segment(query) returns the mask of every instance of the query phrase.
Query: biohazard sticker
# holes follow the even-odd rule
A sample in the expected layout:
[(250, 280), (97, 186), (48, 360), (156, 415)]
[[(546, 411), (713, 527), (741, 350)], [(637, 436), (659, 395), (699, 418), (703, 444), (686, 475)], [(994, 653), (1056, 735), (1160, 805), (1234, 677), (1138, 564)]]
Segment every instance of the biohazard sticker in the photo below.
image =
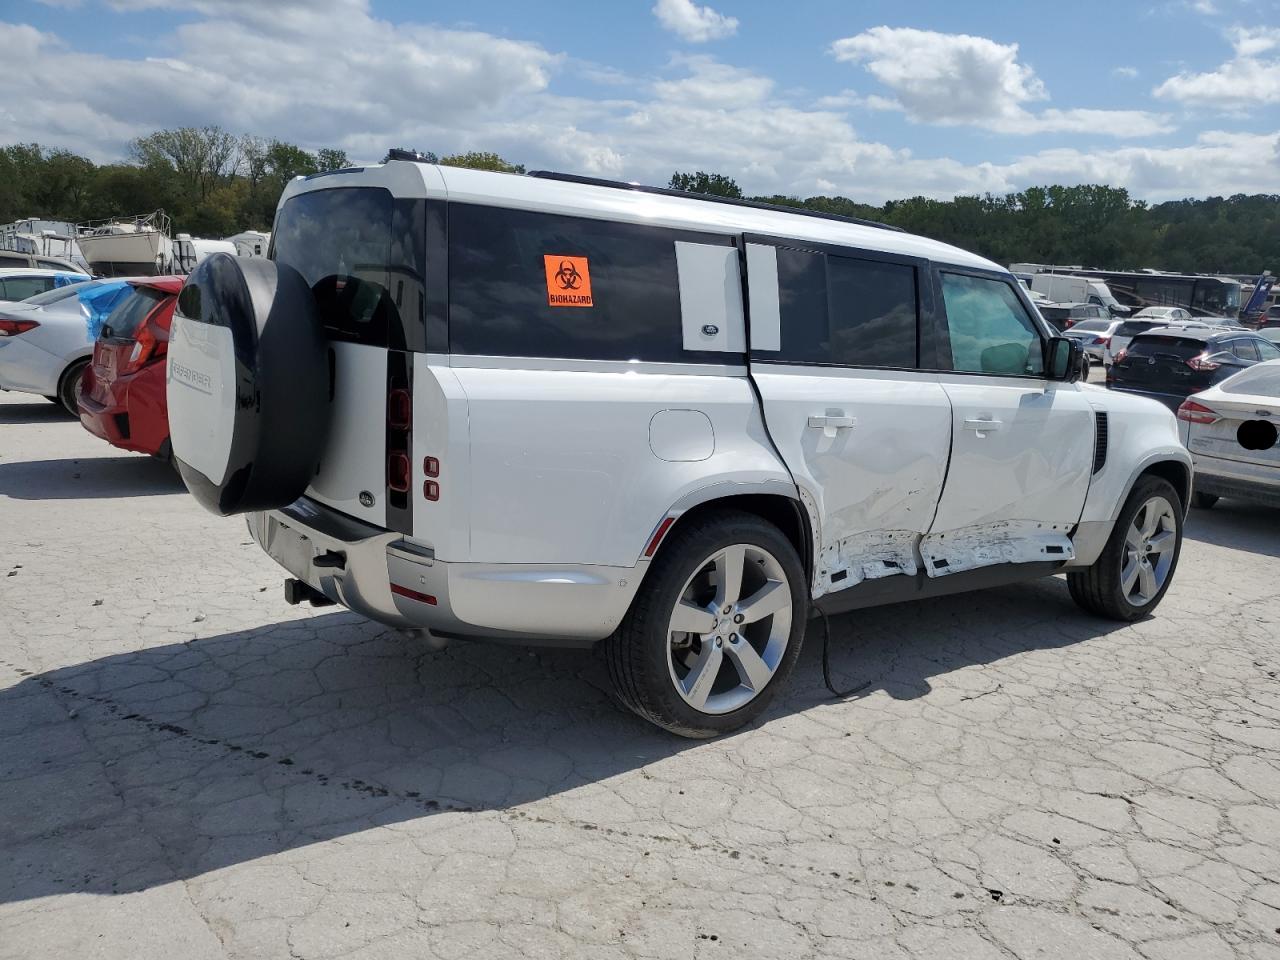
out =
[(562, 255), (544, 255), (544, 264), (549, 307), (593, 307), (593, 302), (588, 258)]

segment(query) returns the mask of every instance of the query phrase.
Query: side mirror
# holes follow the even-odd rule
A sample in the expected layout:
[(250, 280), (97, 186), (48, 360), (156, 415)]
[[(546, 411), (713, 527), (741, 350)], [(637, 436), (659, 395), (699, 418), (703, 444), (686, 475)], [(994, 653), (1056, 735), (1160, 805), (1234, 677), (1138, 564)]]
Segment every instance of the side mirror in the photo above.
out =
[(1082, 359), (1083, 351), (1078, 341), (1065, 337), (1052, 337), (1048, 342), (1046, 351), (1047, 361), (1047, 374), (1049, 379), (1067, 382), (1076, 382), (1081, 377)]

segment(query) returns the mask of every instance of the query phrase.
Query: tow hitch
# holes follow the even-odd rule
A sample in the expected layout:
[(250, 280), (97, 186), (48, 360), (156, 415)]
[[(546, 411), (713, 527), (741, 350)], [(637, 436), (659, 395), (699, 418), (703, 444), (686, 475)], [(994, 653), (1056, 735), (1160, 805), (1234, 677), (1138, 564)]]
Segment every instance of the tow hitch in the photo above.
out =
[(291, 605), (298, 605), (304, 602), (308, 602), (314, 607), (332, 606), (335, 602), (305, 582), (294, 578), (287, 578), (284, 582), (284, 597), (286, 602)]

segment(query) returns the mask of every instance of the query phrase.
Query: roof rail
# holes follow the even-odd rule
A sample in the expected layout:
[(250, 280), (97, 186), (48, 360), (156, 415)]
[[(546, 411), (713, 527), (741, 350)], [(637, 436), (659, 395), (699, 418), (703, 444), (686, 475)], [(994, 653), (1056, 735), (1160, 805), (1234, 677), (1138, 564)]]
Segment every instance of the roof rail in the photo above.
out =
[(877, 221), (828, 213), (809, 209), (746, 199), (732, 198), (627, 182), (541, 170), (526, 173), (531, 177), (659, 195), (708, 201), (755, 209), (794, 214), (855, 224), (898, 232), (902, 232), (902, 228)]

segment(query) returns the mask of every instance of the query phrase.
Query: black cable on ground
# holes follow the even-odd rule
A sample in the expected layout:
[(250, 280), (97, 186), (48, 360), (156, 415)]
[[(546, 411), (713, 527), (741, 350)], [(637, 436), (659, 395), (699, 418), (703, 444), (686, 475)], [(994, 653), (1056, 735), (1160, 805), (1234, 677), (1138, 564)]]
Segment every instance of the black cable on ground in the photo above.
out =
[(824, 636), (822, 652), (822, 672), (825, 685), (834, 697), (842, 699), (865, 690), (874, 682), (870, 680), (843, 691), (837, 690), (831, 679), (829, 659), (830, 637), (829, 620), (827, 614), (819, 608), (823, 624)]

